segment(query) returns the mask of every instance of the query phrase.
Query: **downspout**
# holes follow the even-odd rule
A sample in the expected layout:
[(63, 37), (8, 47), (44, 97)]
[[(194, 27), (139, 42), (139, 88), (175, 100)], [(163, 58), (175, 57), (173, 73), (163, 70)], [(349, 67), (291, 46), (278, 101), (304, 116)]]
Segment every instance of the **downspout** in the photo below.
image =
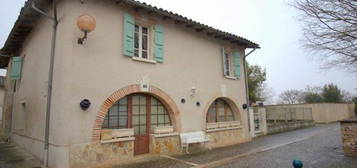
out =
[(244, 78), (245, 82), (246, 98), (247, 109), (248, 123), (248, 129), (250, 133), (251, 130), (250, 123), (249, 108), (250, 107), (249, 100), (249, 95), (248, 80), (248, 76), (246, 64), (246, 57), (247, 57), (257, 49), (255, 48), (243, 57), (243, 61), (244, 73), (245, 73)]
[(53, 12), (53, 16), (48, 15), (44, 12), (36, 7), (34, 3), (32, 4), (32, 8), (39, 13), (53, 21), (53, 28), (51, 46), (50, 57), (49, 72), (48, 81), (48, 85), (46, 111), (45, 132), (44, 153), (44, 161), (43, 163), (45, 167), (48, 167), (49, 153), (49, 141), (50, 121), (51, 107), (52, 93), (53, 73), (55, 51), (57, 34), (58, 19), (57, 18), (57, 11), (56, 0), (52, 1)]

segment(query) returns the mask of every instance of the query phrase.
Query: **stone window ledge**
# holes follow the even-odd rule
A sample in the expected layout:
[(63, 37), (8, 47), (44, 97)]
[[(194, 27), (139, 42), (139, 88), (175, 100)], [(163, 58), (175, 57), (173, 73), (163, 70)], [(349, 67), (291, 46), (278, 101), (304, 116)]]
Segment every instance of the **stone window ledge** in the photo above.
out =
[(221, 128), (209, 129), (205, 131), (207, 132), (213, 132), (222, 131), (231, 130), (238, 129), (242, 129), (243, 128), (240, 124), (240, 126), (229, 127), (225, 128)]
[(163, 134), (152, 134), (153, 137), (158, 138), (165, 137), (176, 136), (180, 135), (177, 133), (167, 133)]
[(225, 78), (233, 80), (237, 80), (239, 78), (231, 76), (226, 76), (225, 74)]
[(110, 140), (101, 140), (102, 145), (103, 144), (110, 143), (120, 142), (129, 141), (134, 141), (135, 139), (135, 137), (127, 137), (123, 138), (119, 138)]
[(136, 57), (132, 57), (132, 60), (142, 62), (148, 63), (155, 64), (158, 62), (154, 60), (140, 58)]

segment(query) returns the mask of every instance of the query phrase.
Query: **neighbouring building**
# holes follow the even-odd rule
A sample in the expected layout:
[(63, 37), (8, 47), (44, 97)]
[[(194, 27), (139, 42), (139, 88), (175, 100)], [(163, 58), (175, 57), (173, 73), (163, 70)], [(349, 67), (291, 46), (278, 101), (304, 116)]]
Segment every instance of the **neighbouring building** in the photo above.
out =
[[(181, 152), (180, 133), (198, 131), (204, 131), (209, 138), (209, 142), (194, 147), (207, 149), (250, 141), (247, 111), (241, 106), (246, 103), (246, 93), (244, 63), (247, 48), (256, 49), (259, 45), (241, 37), (215, 29), (174, 13), (132, 0), (57, 0), (57, 10), (59, 20), (56, 39), (52, 93), (49, 142), (49, 165), (56, 168), (79, 167), (97, 167), (124, 163), (135, 160), (136, 156), (143, 154), (173, 154)], [(7, 133), (11, 140), (24, 147), (39, 158), (44, 159), (44, 146), (47, 91), (53, 21), (37, 12), (36, 7), (50, 15), (53, 10), (51, 0), (27, 0), (1, 52), (14, 57), (0, 59), (0, 65), (8, 69), (5, 86), (7, 90), (4, 107), (5, 125), (9, 131)], [(96, 28), (81, 45), (77, 39), (84, 35), (76, 26), (77, 18), (83, 14), (89, 14), (96, 19)], [(91, 103), (88, 109), (81, 105), (87, 105)]]
[(4, 76), (0, 76), (0, 139), (3, 133), (3, 127), (4, 129), (2, 120), (3, 119), (2, 114), (3, 116), (3, 108), (5, 93), (5, 78)]

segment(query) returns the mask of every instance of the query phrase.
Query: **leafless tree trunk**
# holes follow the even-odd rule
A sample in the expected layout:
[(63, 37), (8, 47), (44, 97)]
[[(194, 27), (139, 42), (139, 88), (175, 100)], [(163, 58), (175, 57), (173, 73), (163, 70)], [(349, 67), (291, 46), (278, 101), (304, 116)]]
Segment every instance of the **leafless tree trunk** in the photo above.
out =
[(331, 68), (335, 67), (344, 69), (357, 74), (357, 4), (357, 0), (296, 0), (292, 5), (301, 12), (301, 20), (303, 24), (304, 37), (304, 46), (311, 51), (315, 55), (321, 56), (319, 61), (321, 61), (324, 68)]

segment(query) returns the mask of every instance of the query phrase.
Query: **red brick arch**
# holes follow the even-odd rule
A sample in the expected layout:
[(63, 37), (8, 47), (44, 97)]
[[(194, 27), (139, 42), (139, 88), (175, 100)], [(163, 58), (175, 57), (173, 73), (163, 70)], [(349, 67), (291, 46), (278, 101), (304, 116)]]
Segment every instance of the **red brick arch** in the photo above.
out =
[(94, 124), (92, 136), (92, 142), (96, 142), (100, 141), (100, 136), (103, 122), (106, 115), (108, 111), (117, 101), (126, 96), (135, 93), (139, 93), (148, 94), (160, 100), (167, 110), (171, 119), (175, 131), (179, 132), (181, 129), (181, 121), (178, 108), (174, 101), (164, 92), (154, 86), (150, 86), (149, 91), (145, 92), (144, 92), (140, 90), (140, 85), (130, 85), (115, 92), (105, 100), (98, 113)]

